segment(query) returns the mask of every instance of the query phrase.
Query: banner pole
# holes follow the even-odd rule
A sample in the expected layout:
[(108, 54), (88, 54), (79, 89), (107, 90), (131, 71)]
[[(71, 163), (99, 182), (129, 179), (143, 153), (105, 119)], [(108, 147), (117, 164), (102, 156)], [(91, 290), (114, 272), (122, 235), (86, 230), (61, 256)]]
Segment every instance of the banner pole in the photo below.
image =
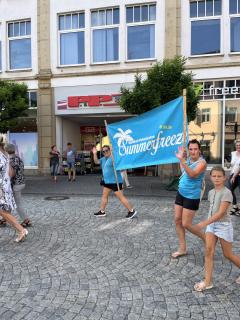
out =
[(186, 95), (186, 91), (187, 93), (186, 89), (183, 89), (183, 146), (186, 151), (186, 133), (187, 119), (186, 104), (187, 104)]
[[(120, 189), (117, 176), (117, 172), (115, 167), (114, 158), (112, 150), (111, 151), (111, 155), (113, 166), (114, 171), (114, 175), (115, 177), (118, 190), (119, 192), (120, 190)], [(107, 125), (107, 121), (105, 119), (104, 121), (105, 125), (108, 138), (109, 138), (109, 142), (110, 141), (110, 137), (108, 131)]]

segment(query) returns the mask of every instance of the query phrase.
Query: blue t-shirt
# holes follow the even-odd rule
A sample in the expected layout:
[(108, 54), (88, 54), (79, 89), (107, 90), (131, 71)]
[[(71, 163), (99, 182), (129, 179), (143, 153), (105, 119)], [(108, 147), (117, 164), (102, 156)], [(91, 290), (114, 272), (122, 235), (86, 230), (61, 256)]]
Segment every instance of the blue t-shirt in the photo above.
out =
[(70, 162), (75, 162), (76, 154), (76, 150), (74, 149), (69, 149), (71, 150), (66, 150), (67, 160), (67, 162), (72, 163)]
[[(203, 172), (199, 175), (196, 177), (190, 177), (183, 169), (182, 175), (179, 182), (179, 186), (178, 190), (180, 194), (184, 197), (191, 199), (200, 199), (201, 192), (203, 180), (204, 178), (204, 172)], [(190, 164), (190, 160), (187, 160), (187, 165), (192, 169), (196, 168), (196, 167), (202, 159), (201, 157), (201, 159)]]
[[(116, 184), (116, 180), (115, 178), (113, 165), (111, 156), (107, 158), (103, 157), (101, 159), (100, 157), (100, 162), (102, 170), (103, 176), (103, 177), (105, 184)], [(122, 183), (122, 177), (120, 171), (117, 171), (117, 173), (118, 183)]]

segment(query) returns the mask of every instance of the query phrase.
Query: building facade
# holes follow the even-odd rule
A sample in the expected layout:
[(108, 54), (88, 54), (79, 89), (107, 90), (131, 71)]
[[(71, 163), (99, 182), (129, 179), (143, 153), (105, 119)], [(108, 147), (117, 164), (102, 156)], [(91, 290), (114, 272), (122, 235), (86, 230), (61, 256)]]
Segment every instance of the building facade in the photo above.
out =
[(144, 76), (147, 70), (155, 63), (165, 58), (171, 58), (178, 54), (187, 57), (186, 69), (194, 73), (194, 78), (201, 91), (201, 100), (197, 119), (189, 125), (190, 135), (202, 141), (204, 154), (210, 164), (223, 163), (233, 148), (234, 141), (239, 137), (238, 120), (240, 109), (240, 6), (239, 0), (170, 0), (147, 1), (143, 0), (111, 0), (107, 1), (99, 0), (78, 1), (76, 0), (60, 1), (40, 0), (0, 0), (0, 78), (23, 82), (28, 84), (31, 107), (28, 118), (23, 122), (23, 127), (10, 134), (14, 139), (27, 134), (35, 144), (38, 154), (36, 162), (29, 166), (43, 173), (49, 170), (48, 156), (51, 145), (56, 144), (61, 151), (65, 148), (67, 142), (71, 141), (78, 150), (88, 150), (96, 143), (103, 132), (104, 120), (110, 123), (124, 119), (130, 116), (122, 111), (118, 104), (121, 86), (132, 87), (136, 73), (140, 73)]

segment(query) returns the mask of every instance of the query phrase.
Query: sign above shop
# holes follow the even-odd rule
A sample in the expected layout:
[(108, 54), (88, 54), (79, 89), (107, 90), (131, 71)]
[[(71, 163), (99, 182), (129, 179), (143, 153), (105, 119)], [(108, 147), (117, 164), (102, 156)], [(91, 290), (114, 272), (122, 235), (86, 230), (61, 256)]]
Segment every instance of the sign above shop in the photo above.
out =
[(210, 95), (224, 95), (235, 94), (239, 94), (240, 92), (240, 87), (232, 86), (234, 87), (216, 87), (213, 85), (212, 85), (209, 87)]
[(102, 133), (105, 133), (106, 131), (105, 127), (93, 126), (81, 126), (80, 129), (80, 133), (83, 134), (98, 134), (100, 133), (100, 129)]
[(227, 99), (239, 99), (240, 97), (240, 79), (233, 79), (229, 80), (225, 79), (227, 80), (206, 81), (202, 82), (195, 82), (195, 84), (199, 86), (201, 88), (200, 99), (203, 100), (210, 100), (214, 99), (218, 100)]
[(68, 96), (67, 100), (58, 100), (57, 103), (57, 108), (58, 110), (71, 109), (90, 108), (94, 107), (101, 108), (119, 106), (119, 102), (121, 94), (117, 93), (119, 94), (103, 95), (97, 95), (77, 96)]

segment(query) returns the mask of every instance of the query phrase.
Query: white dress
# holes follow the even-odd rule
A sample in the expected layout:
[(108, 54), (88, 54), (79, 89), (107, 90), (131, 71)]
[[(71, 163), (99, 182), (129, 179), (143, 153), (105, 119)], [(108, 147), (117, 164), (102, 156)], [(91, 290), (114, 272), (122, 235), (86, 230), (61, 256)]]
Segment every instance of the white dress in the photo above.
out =
[(231, 170), (230, 175), (238, 173), (240, 168), (240, 158), (239, 153), (236, 152), (238, 151), (235, 151), (231, 152)]
[(16, 207), (16, 204), (13, 195), (9, 173), (9, 160), (8, 156), (7, 156), (0, 151), (0, 211), (3, 210), (8, 212), (12, 212)]

